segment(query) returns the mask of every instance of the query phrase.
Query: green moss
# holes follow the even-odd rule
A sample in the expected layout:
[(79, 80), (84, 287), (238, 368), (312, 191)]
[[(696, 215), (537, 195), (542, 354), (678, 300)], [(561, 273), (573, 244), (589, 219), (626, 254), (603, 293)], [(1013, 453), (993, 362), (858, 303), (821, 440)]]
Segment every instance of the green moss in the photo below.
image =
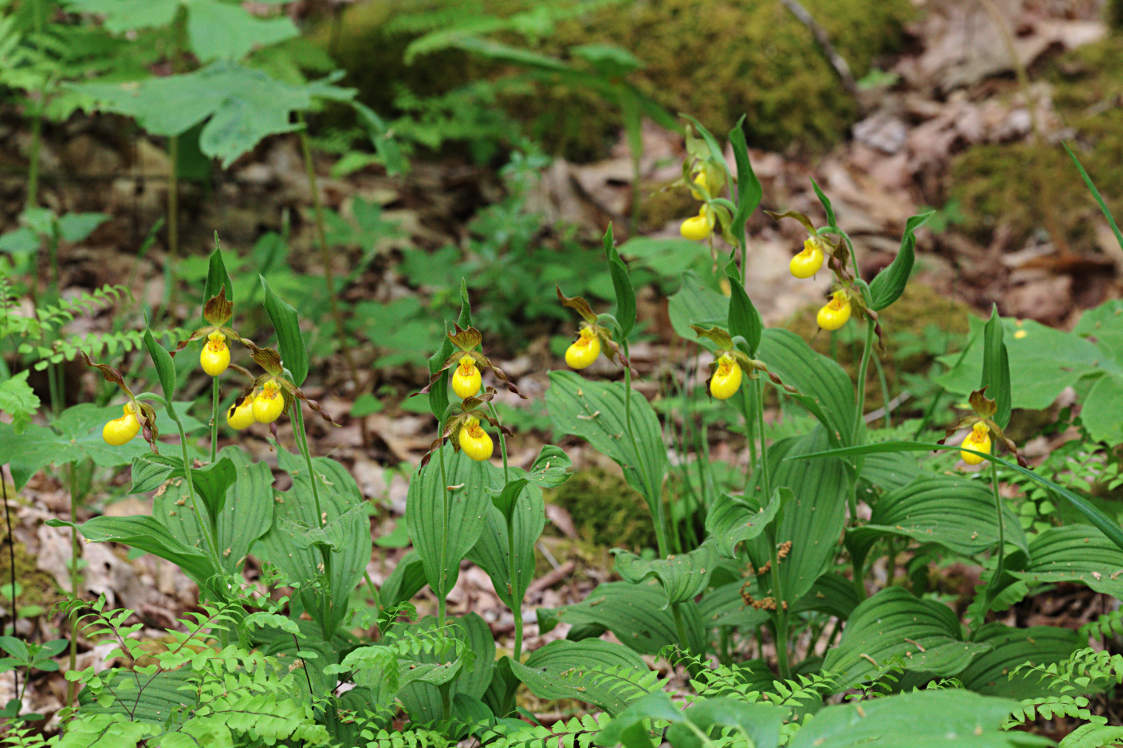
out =
[(640, 198), (639, 229), (640, 234), (662, 230), (667, 223), (676, 220), (680, 221), (697, 214), (699, 210), (699, 202), (692, 197), (688, 189), (682, 185), (672, 186), (673, 183), (656, 183), (647, 182), (641, 183), (639, 192)]
[[(633, 52), (647, 66), (633, 76), (639, 88), (672, 112), (688, 112), (717, 132), (728, 131), (744, 113), (751, 144), (777, 150), (825, 148), (841, 138), (857, 113), (856, 103), (841, 87), (809, 31), (776, 1), (730, 3), (717, 0), (639, 0), (622, 6), (614, 6), (563, 27), (558, 39), (561, 44), (616, 44)], [(805, 0), (804, 4), (824, 29), (859, 79), (869, 71), (877, 57), (899, 47), (903, 24), (914, 12), (908, 0), (887, 0), (873, 4), (865, 0)]]
[[(966, 218), (963, 228), (977, 241), (988, 244), (999, 226), (1006, 228), (1008, 245), (1017, 246), (1039, 229), (1058, 234), (1070, 244), (1089, 241), (1099, 214), (1078, 173), (1062, 149), (1052, 144), (1013, 143), (974, 145), (952, 162), (949, 198), (959, 200)], [(1064, 55), (1050, 65), (1043, 75), (1053, 84), (1053, 99), (1058, 113), (1074, 134), (1075, 150), (1115, 215), (1123, 212), (1123, 173), (1115, 166), (1123, 160), (1123, 110), (1111, 103), (1123, 96), (1123, 37), (1113, 36)]]
[(638, 552), (644, 548), (655, 546), (654, 528), (651, 516), (642, 497), (617, 474), (598, 468), (590, 468), (576, 473), (563, 485), (547, 493), (547, 501), (568, 510), (581, 539), (601, 548), (620, 547)]
[[(46, 609), (61, 599), (55, 580), (50, 574), (38, 568), (36, 557), (28, 553), (24, 545), (17, 543), (14, 548), (16, 579), (18, 586), (17, 604), (22, 609), (32, 605)], [(0, 587), (4, 588), (2, 601), (7, 601), (10, 591), (10, 572), (11, 566), (6, 537), (0, 543)]]

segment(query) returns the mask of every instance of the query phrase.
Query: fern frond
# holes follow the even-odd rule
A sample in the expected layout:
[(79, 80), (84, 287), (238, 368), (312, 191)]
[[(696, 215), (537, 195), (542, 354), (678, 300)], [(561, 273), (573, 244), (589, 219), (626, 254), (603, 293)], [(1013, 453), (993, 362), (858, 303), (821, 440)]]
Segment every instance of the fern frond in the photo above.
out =
[(1059, 744), (1059, 748), (1099, 748), (1116, 745), (1123, 743), (1123, 726), (1113, 725), (1107, 725), (1105, 719), (1100, 718), (1103, 722), (1091, 722), (1080, 726), (1063, 738)]
[(1077, 631), (1083, 641), (1091, 637), (1108, 637), (1123, 634), (1123, 607), (1100, 616), (1095, 620), (1080, 627)]
[(1063, 717), (1080, 720), (1086, 722), (1096, 722), (1105, 719), (1091, 713), (1088, 709), (1089, 700), (1083, 696), (1057, 695), (1045, 696), (1022, 700), (1020, 708), (1009, 717), (1003, 727), (1009, 729), (1035, 720), (1039, 718), (1048, 719)]
[(543, 745), (560, 748), (585, 748), (592, 745), (597, 733), (610, 721), (610, 717), (603, 713), (595, 715), (588, 714), (566, 720), (561, 720), (549, 726), (526, 724), (513, 727), (508, 724), (498, 725), (481, 736), (481, 741), (490, 747), (499, 748), (538, 748)]
[(1076, 695), (1100, 693), (1113, 686), (1123, 684), (1123, 655), (1086, 648), (1082, 648), (1071, 653), (1065, 660), (1044, 665), (1024, 664), (1015, 669), (1011, 675), (1036, 674), (1042, 682), (1047, 684), (1051, 692), (1059, 694)]
[(366, 741), (365, 748), (447, 748), (455, 744), (443, 735), (434, 731), (417, 728), (395, 731), (363, 729), (359, 735)]

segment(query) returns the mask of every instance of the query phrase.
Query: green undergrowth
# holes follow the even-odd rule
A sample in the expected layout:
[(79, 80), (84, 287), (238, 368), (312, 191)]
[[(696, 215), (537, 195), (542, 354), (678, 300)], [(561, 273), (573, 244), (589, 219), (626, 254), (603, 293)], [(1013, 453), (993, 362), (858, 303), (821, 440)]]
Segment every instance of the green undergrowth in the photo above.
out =
[[(1057, 232), (1071, 245), (1091, 244), (1098, 209), (1080, 183), (1065, 152), (1053, 143), (1020, 142), (1003, 144), (982, 144), (973, 146), (954, 159), (951, 169), (949, 199), (958, 200), (966, 216), (963, 229), (977, 241), (989, 243), (1001, 226), (1008, 246), (1019, 246), (1036, 231)], [(1041, 76), (1052, 85), (1052, 97), (1057, 112), (1072, 135), (1068, 136), (1115, 215), (1123, 209), (1123, 173), (1114, 166), (1123, 160), (1123, 111), (1115, 104), (1123, 93), (1123, 35), (1115, 34), (1101, 41), (1074, 50), (1049, 63)], [(1018, 96), (1012, 88), (1009, 96)]]
[(547, 493), (546, 500), (567, 510), (581, 539), (603, 548), (619, 547), (637, 551), (656, 545), (650, 516), (640, 495), (626, 483), (621, 476), (598, 466), (575, 472), (567, 482)]

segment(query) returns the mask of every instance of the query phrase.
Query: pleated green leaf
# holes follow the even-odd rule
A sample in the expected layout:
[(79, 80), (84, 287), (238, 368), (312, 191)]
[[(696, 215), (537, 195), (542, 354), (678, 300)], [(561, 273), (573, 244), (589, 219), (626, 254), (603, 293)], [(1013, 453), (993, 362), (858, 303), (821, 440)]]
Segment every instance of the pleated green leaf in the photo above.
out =
[[(970, 556), (992, 549), (998, 543), (998, 523), (992, 494), (988, 485), (981, 482), (950, 476), (921, 477), (905, 487), (891, 491), (880, 498), (874, 506), (870, 522), (851, 531), (854, 541), (860, 544), (872, 543), (876, 538), (891, 535), (908, 537), (920, 543), (936, 543), (956, 553)], [(1026, 551), (1027, 542), (1017, 517), (1004, 505), (1003, 509), (1006, 541)]]
[(552, 642), (532, 653), (525, 664), (509, 660), (513, 674), (537, 696), (544, 699), (575, 699), (596, 705), (614, 714), (623, 710), (629, 702), (658, 688), (658, 680), (638, 655), (620, 644), (591, 639), (577, 642), (563, 640)]
[(560, 433), (577, 435), (587, 440), (595, 449), (608, 456), (620, 465), (628, 482), (643, 495), (654, 517), (655, 503), (661, 499), (663, 479), (669, 464), (659, 422), (646, 398), (633, 390), (631, 398), (631, 423), (634, 441), (628, 436), (625, 409), (625, 387), (623, 383), (588, 380), (571, 371), (553, 371), (549, 374), (550, 386), (546, 394), (546, 402), (554, 428)]
[(976, 657), (991, 648), (989, 644), (961, 641), (959, 619), (949, 607), (937, 602), (918, 599), (901, 587), (890, 587), (879, 592), (859, 605), (848, 619), (840, 644), (827, 653), (822, 670), (837, 677), (841, 685), (848, 687), (873, 680), (896, 668), (929, 673), (938, 676), (950, 676), (958, 674)]
[(632, 584), (625, 582), (612, 582), (599, 585), (582, 602), (556, 610), (556, 618), (577, 628), (589, 628), (594, 634), (607, 629), (631, 649), (643, 654), (655, 654), (665, 645), (677, 642), (678, 637), (671, 611), (667, 606), (665, 594), (656, 583)]
[[(309, 370), (309, 358), (299, 326), (299, 320), (296, 310), (289, 304), (280, 298), (270, 287), (264, 276), (259, 276), (265, 295), (265, 305), (266, 311), (277, 333), (279, 351), (284, 365), (292, 374), (294, 383), (299, 387), (303, 384)], [(340, 330), (336, 334), (342, 334)]]
[(708, 510), (705, 521), (707, 534), (716, 541), (718, 549), (725, 556), (731, 558), (735, 557), (737, 547), (741, 542), (758, 537), (775, 517), (781, 505), (780, 495), (777, 491), (766, 507), (757, 509), (743, 499), (726, 494), (720, 494)]
[(705, 328), (727, 324), (729, 300), (722, 294), (704, 285), (692, 271), (687, 271), (683, 279), (682, 288), (670, 297), (668, 304), (668, 312), (673, 328), (678, 336), (687, 340), (696, 340), (706, 348), (713, 350), (713, 343), (704, 338), (699, 338), (690, 327), (694, 324)]
[(891, 263), (880, 271), (870, 284), (870, 291), (873, 310), (879, 311), (889, 306), (899, 298), (904, 291), (912, 271), (915, 260), (916, 230), (921, 226), (933, 215), (935, 211), (927, 211), (907, 218), (898, 254)]
[(510, 609), (519, 606), (535, 572), (535, 545), (545, 525), (545, 507), (541, 490), (538, 486), (521, 481), (523, 487), (511, 507), (510, 526), (504, 513), (494, 505), (485, 508), (484, 525), (477, 541), (467, 556), (491, 577), (497, 595)]
[(220, 572), (207, 554), (183, 542), (174, 536), (156, 518), (146, 515), (120, 517), (98, 516), (80, 525), (79, 530), (89, 542), (118, 542), (152, 554), (175, 564), (201, 587), (206, 587), (209, 579)]
[(996, 401), (997, 409), (994, 419), (1000, 428), (1004, 428), (1008, 425), (1011, 413), (1012, 396), (1011, 391), (1011, 377), (1008, 352), (1003, 340), (1003, 326), (997, 312), (997, 307), (993, 304), (991, 317), (985, 325), (983, 338), (984, 342), (983, 359), (980, 387), (984, 388), (986, 397)]
[(843, 369), (833, 360), (814, 351), (802, 338), (786, 330), (771, 328), (764, 330), (758, 355), (785, 384), (795, 387), (801, 395), (794, 397), (829, 430), (831, 445), (850, 443), (856, 407), (853, 384)]
[(1048, 528), (1030, 541), (1029, 548), (1029, 562), (1025, 569), (1011, 574), (1028, 582), (1045, 583), (1073, 581), (1081, 582), (1093, 590), (1119, 598), (1123, 598), (1123, 552), (1094, 527), (1082, 525)]
[[(457, 581), (460, 563), (479, 539), (485, 527), (489, 510), (496, 510), (487, 493), (501, 480), (501, 473), (488, 463), (476, 462), (447, 443), (410, 482), (407, 498), (406, 517), (413, 545), (421, 559), (428, 584), (439, 597), (445, 597)], [(447, 485), (442, 479), (441, 461), (444, 462)]]
[(714, 541), (708, 540), (700, 546), (686, 553), (676, 554), (664, 559), (645, 559), (627, 551), (615, 549), (615, 569), (625, 581), (638, 584), (650, 578), (658, 579), (669, 604), (673, 604), (692, 600), (705, 589), (718, 561), (719, 555)]
[(1084, 644), (1075, 630), (1048, 626), (1039, 626), (1028, 628), (1012, 628), (996, 622), (984, 625), (973, 637), (973, 641), (990, 645), (991, 650), (982, 654), (957, 676), (966, 688), (984, 694), (1024, 699), (1049, 693), (1053, 684), (1034, 673), (1013, 673), (1022, 664), (1044, 665), (1062, 661)]

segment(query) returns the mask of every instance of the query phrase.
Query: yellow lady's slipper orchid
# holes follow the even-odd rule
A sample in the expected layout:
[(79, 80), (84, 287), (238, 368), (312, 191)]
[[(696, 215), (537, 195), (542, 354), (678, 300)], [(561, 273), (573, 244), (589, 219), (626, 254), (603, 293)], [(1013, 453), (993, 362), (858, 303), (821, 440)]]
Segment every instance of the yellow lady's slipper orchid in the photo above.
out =
[[(986, 453), (991, 453), (992, 444), (988, 427), (983, 421), (974, 424), (971, 431), (962, 442), (960, 447)], [(984, 461), (984, 457), (965, 451), (961, 451), (961, 460), (970, 465), (977, 465)]]
[(824, 330), (832, 331), (840, 329), (849, 319), (851, 315), (851, 304), (848, 294), (843, 288), (834, 293), (832, 298), (827, 304), (820, 308), (817, 314), (817, 324)]
[(470, 416), (459, 429), (458, 441), (461, 448), (467, 456), (476, 461), (486, 461), (493, 455), (494, 445), (492, 439), (480, 425), (479, 419)]
[(601, 352), (601, 343), (595, 331), (588, 327), (583, 327), (577, 340), (566, 349), (565, 358), (567, 365), (575, 369), (584, 369), (593, 363)]
[(278, 419), (284, 408), (284, 398), (279, 384), (275, 380), (271, 379), (265, 382), (262, 390), (253, 400), (252, 411), (255, 421), (262, 423), (270, 423)]
[(231, 355), (223, 334), (217, 330), (210, 333), (207, 340), (200, 354), (200, 365), (207, 374), (213, 377), (219, 376), (226, 370), (230, 363)]
[(104, 441), (113, 446), (121, 446), (135, 437), (140, 432), (140, 424), (131, 403), (126, 403), (123, 407), (123, 416), (109, 421), (103, 426), (102, 434)]
[(791, 258), (789, 265), (790, 273), (797, 278), (804, 279), (812, 277), (821, 267), (824, 261), (824, 254), (816, 238), (811, 237), (804, 241), (803, 250)]
[(471, 397), (479, 393), (482, 383), (482, 376), (473, 358), (466, 354), (459, 360), (459, 364), (453, 374), (451, 381), (454, 392), (461, 398)]
[(680, 227), (680, 232), (683, 237), (689, 240), (696, 241), (700, 241), (709, 237), (713, 230), (715, 221), (713, 213), (708, 206), (703, 205), (698, 215), (694, 216), (683, 221)]
[(724, 400), (733, 396), (741, 385), (743, 374), (741, 367), (732, 356), (725, 352), (719, 357), (716, 369), (711, 378), (709, 386), (711, 395), (717, 399)]
[(234, 407), (227, 411), (227, 421), (229, 426), (235, 430), (242, 431), (257, 421), (254, 412), (254, 398), (248, 395), (244, 398)]

